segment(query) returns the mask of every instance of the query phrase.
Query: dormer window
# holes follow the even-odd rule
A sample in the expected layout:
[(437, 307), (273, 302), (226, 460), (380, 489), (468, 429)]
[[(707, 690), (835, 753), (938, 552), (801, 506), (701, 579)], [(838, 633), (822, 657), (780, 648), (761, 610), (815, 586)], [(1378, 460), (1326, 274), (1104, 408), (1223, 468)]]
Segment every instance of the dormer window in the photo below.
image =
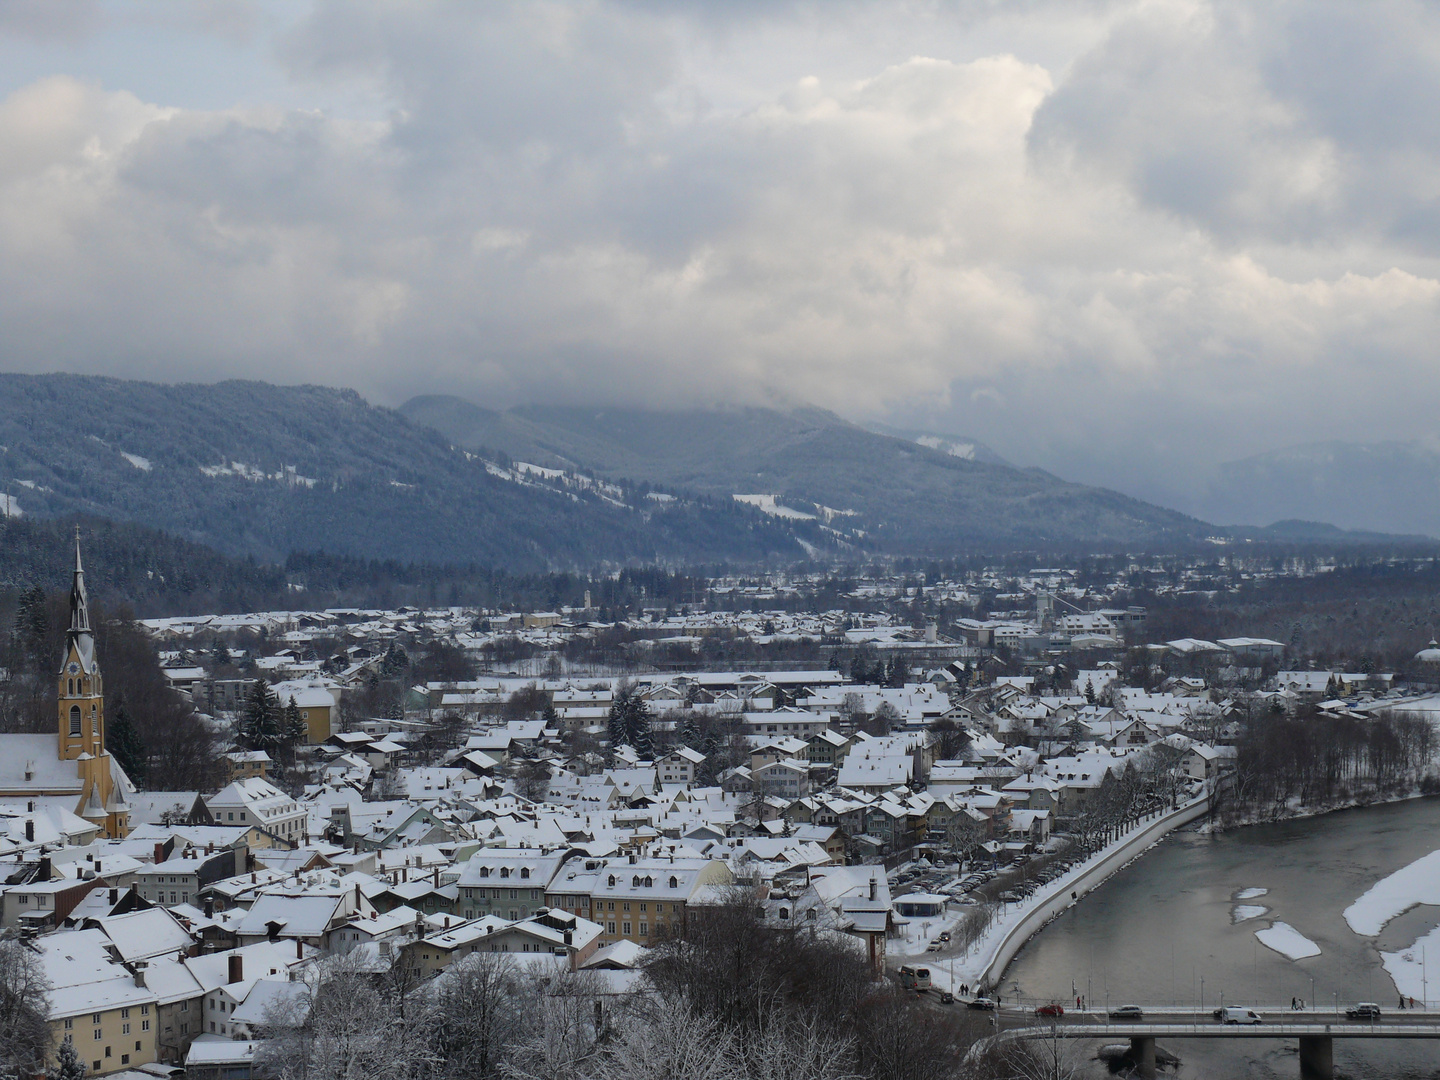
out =
[(520, 872), (521, 879), (528, 879), (530, 876), (530, 870), (527, 868), (522, 868)]
[(480, 872), (480, 876), (483, 878), (488, 878), (490, 875), (490, 869), (487, 867), (481, 867)]
[(502, 867), (500, 872), (500, 876), (504, 879), (508, 879), (510, 876), (510, 868), (506, 867)]
[(616, 886), (616, 879), (614, 875), (610, 875), (608, 878), (608, 886), (612, 888)]
[(669, 887), (673, 889), (678, 888), (679, 886), (678, 878), (672, 875), (669, 880)]

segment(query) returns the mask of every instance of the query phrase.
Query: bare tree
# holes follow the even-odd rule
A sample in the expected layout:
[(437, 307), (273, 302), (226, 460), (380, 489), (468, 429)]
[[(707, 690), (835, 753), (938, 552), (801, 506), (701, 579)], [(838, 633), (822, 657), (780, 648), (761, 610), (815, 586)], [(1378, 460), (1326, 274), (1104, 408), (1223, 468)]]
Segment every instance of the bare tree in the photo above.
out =
[(280, 1000), (267, 1011), (256, 1053), (257, 1070), (284, 1080), (356, 1080), (363, 1077), (392, 1077), (403, 1080), (424, 1075), (437, 1060), (431, 1044), (432, 1018), (412, 1005), (403, 1020), (358, 951), (325, 959), (311, 972), (304, 993)]
[(746, 1080), (735, 1036), (716, 1019), (693, 1011), (683, 1000), (658, 996), (625, 1017), (614, 1038), (596, 1060), (593, 1075), (599, 1080)]
[(504, 953), (474, 953), (454, 962), (435, 982), (432, 998), (436, 1015), (436, 1050), (445, 1062), (443, 1075), (460, 1080), (484, 1080), (501, 1075), (501, 1064), (508, 1058), (511, 1048), (530, 1034), (525, 1011), (529, 997), (514, 958)]
[(49, 987), (38, 953), (26, 943), (17, 938), (0, 939), (0, 1075), (29, 1076), (43, 1071), (46, 1058), (51, 1047), (51, 1036), (46, 1019), (49, 1010), (47, 998)]

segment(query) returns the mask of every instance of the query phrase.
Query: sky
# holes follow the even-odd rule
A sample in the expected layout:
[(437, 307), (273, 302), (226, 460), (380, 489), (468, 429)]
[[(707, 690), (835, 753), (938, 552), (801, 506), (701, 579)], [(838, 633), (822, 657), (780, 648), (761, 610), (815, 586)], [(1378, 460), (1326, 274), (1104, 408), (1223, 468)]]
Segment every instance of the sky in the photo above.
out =
[(1011, 460), (1182, 507), (1215, 463), (1315, 440), (1435, 440), (1440, 434), (1440, 111), (1440, 6), (1400, 2), (1104, 0), (855, 3), (724, 0), (487, 3), (11, 0), (0, 6), (0, 370), (83, 372), (175, 382), (244, 378), (350, 386), (390, 406), (419, 393), (453, 393), (496, 408), (531, 401), (679, 406), (714, 403), (823, 406), (846, 416), (980, 438)]

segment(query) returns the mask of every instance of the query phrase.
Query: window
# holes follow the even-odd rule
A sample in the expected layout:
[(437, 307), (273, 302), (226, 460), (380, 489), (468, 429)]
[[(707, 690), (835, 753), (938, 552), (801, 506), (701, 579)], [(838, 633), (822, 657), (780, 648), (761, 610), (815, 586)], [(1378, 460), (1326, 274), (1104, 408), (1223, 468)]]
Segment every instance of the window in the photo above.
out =
[(127, 1035), (131, 1034), (131, 1025), (128, 1023), (124, 1023), (122, 1026), (122, 1034)]
[(142, 1004), (141, 1009), (141, 1015), (144, 1016), (149, 1015), (150, 1008), (149, 1004)]
[(648, 928), (647, 924), (643, 922), (639, 924), (639, 936), (643, 937), (648, 935)]
[(97, 1025), (101, 1023), (101, 1013), (93, 1013), (91, 1019), (92, 1024), (96, 1024)]
[(121, 1013), (122, 1019), (128, 1019), (130, 1015), (130, 1008), (122, 1008)]
[(183, 1035), (188, 1034), (189, 1027), (188, 1022), (182, 1022), (180, 1025), (180, 1033)]
[(606, 923), (606, 932), (613, 935), (616, 931), (616, 924), (613, 920)]
[(122, 1054), (121, 1059), (121, 1064), (129, 1064), (130, 1055), (128, 1054)]
[(622, 902), (622, 910), (626, 912), (630, 912), (630, 902)]
[(148, 1019), (144, 1019), (142, 1022), (142, 1031), (149, 1031), (151, 1028), (151, 1021)]
[(95, 1028), (93, 1032), (93, 1041), (100, 1041), (103, 1037), (103, 1030), (99, 1028)]
[(66, 1018), (64, 1021), (64, 1028), (67, 1030), (72, 1030), (73, 1028), (74, 1022), (73, 1018)]
[(669, 880), (669, 887), (673, 889), (678, 888), (679, 884), (677, 877), (672, 875)]
[(521, 879), (528, 879), (530, 876), (530, 872), (529, 868), (522, 868), (520, 872)]
[(79, 737), (82, 733), (82, 720), (81, 711), (78, 705), (71, 707), (69, 717), (69, 732), (70, 736)]
[(639, 909), (642, 913), (647, 911), (647, 905), (644, 901), (639, 904)]
[(626, 921), (623, 925), (623, 934), (627, 937), (631, 935), (631, 923)]
[(608, 886), (612, 888), (616, 885), (616, 879), (614, 875), (610, 875), (608, 878)]

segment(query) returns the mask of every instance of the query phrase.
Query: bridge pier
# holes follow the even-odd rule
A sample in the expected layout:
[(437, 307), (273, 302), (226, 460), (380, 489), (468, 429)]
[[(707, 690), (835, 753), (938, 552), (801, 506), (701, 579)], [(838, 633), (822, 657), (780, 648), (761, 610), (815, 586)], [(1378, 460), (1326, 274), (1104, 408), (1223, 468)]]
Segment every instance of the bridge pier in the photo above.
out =
[(1333, 1041), (1331, 1035), (1301, 1035), (1299, 1039), (1299, 1056), (1301, 1080), (1334, 1080), (1333, 1052)]
[(1151, 1037), (1136, 1036), (1131, 1038), (1130, 1057), (1135, 1066), (1135, 1075), (1145, 1080), (1156, 1080), (1157, 1074), (1155, 1048), (1155, 1039)]

